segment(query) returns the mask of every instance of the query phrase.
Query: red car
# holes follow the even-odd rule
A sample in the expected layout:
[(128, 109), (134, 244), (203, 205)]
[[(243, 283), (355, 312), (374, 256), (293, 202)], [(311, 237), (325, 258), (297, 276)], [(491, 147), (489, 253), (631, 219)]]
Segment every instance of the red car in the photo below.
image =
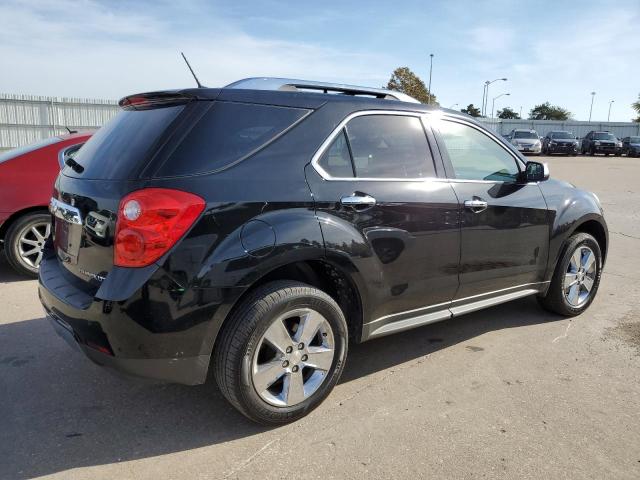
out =
[(50, 217), (48, 207), (55, 179), (66, 159), (74, 156), (79, 149), (91, 136), (93, 132), (84, 132), (52, 137), (34, 144), (8, 151), (0, 155), (0, 242), (4, 243), (5, 254), (9, 263), (17, 272), (29, 276), (36, 277), (41, 257), (41, 248), (50, 231)]

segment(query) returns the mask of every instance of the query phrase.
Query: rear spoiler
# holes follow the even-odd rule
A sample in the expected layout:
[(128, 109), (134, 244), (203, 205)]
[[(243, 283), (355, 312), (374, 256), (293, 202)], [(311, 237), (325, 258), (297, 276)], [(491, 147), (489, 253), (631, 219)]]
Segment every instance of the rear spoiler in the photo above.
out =
[(177, 92), (152, 92), (150, 93), (145, 93), (128, 96), (123, 98), (118, 102), (119, 106), (125, 110), (145, 110), (186, 104), (195, 98), (194, 96), (188, 94)]

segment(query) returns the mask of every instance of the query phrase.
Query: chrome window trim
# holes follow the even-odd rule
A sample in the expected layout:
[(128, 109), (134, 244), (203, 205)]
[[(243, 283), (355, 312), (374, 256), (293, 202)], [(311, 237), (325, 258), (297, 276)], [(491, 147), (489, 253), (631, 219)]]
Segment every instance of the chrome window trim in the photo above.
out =
[[(371, 177), (333, 177), (318, 164), (319, 160), (335, 139), (342, 131), (349, 121), (360, 116), (381, 115), (404, 116), (419, 118), (424, 130), (426, 127), (424, 120), (426, 113), (400, 110), (365, 110), (354, 112), (345, 117), (323, 142), (312, 157), (311, 164), (316, 171), (324, 180), (333, 181), (365, 181), (418, 182), (447, 180), (436, 177), (399, 178), (387, 177), (383, 178)], [(425, 131), (425, 139), (428, 144), (428, 138)], [(432, 161), (436, 160), (432, 157)]]

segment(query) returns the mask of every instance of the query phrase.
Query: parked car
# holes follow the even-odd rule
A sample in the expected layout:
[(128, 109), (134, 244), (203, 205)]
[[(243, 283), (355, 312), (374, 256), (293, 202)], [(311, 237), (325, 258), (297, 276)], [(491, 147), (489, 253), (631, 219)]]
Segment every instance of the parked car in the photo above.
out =
[(530, 295), (537, 296), (544, 307), (565, 316), (583, 313), (596, 296), (608, 245), (607, 228), (597, 196), (550, 177), (546, 165), (527, 160), (510, 144), (468, 116), (422, 104), (399, 92), (286, 79), (248, 79), (220, 89), (201, 88), (133, 95), (120, 100), (121, 112), (82, 147), (72, 166), (66, 166), (57, 179), (51, 205), (55, 223), (53, 238), (47, 241), (39, 276), (39, 297), (53, 325), (63, 337), (97, 363), (130, 374), (186, 384), (202, 384), (211, 368), (225, 398), (249, 419), (266, 424), (287, 423), (307, 414), (326, 398), (339, 379), (347, 359), (348, 341), (362, 342)]
[(67, 135), (55, 136), (30, 145), (8, 151), (0, 155), (0, 236), (8, 262), (18, 273), (35, 278), (42, 255), (42, 246), (49, 234), (50, 216), (47, 210), (51, 196), (54, 182), (66, 158), (73, 157), (92, 133), (73, 133)]
[(510, 132), (508, 136), (510, 143), (523, 153), (534, 154), (541, 154), (542, 146), (539, 136), (535, 130), (515, 129)]
[(622, 144), (612, 133), (605, 131), (591, 131), (583, 138), (581, 146), (581, 153), (590, 155), (601, 154), (607, 155), (614, 154), (618, 156), (622, 154)]
[(549, 155), (557, 153), (561, 153), (569, 155), (576, 155), (578, 151), (578, 147), (579, 143), (575, 136), (571, 132), (565, 131), (551, 131), (546, 134), (542, 142), (542, 153), (545, 155)]
[(632, 157), (640, 156), (640, 136), (629, 136), (631, 137), (626, 137), (622, 139), (622, 144), (621, 153), (626, 155)]

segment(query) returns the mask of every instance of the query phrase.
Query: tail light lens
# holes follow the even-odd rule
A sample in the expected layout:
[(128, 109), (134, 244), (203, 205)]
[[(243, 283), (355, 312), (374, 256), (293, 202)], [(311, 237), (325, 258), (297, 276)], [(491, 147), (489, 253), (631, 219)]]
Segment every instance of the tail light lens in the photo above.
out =
[(158, 188), (148, 188), (132, 192), (121, 200), (119, 207), (114, 246), (114, 265), (128, 267), (142, 267), (150, 265), (168, 251), (185, 233), (204, 210), (205, 202), (200, 196), (177, 190)]

